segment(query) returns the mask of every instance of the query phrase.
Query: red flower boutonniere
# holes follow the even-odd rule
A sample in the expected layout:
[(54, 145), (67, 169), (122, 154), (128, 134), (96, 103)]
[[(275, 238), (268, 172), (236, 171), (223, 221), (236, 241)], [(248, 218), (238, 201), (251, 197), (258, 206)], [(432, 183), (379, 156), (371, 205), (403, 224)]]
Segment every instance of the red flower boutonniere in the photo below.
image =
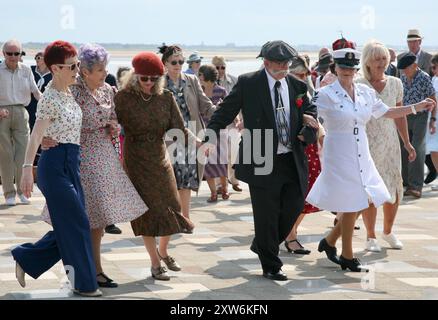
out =
[(302, 94), (298, 95), (295, 101), (297, 108), (301, 108), (303, 104), (303, 98), (305, 94)]

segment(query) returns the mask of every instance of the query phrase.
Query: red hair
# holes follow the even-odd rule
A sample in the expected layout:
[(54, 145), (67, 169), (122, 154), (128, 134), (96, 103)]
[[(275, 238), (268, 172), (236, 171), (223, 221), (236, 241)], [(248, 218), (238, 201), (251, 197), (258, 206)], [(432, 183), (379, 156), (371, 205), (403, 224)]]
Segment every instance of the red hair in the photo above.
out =
[(67, 59), (73, 57), (77, 55), (77, 51), (73, 45), (69, 43), (64, 41), (59, 40), (49, 44), (46, 48), (44, 52), (44, 62), (51, 72), (52, 70), (51, 66), (57, 64), (64, 64)]

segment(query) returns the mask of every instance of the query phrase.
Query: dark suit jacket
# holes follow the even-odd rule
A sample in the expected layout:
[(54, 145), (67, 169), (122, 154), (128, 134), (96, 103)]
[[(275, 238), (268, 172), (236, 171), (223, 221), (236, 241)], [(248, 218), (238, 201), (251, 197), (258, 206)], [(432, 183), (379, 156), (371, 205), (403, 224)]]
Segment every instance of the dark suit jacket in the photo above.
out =
[[(212, 116), (207, 128), (215, 130), (217, 134), (234, 120), (237, 115), (242, 112), (245, 129), (250, 130), (252, 139), (250, 144), (243, 136), (239, 149), (239, 161), (234, 165), (236, 178), (249, 184), (262, 187), (268, 187), (270, 183), (275, 183), (273, 175), (256, 175), (254, 169), (262, 167), (266, 164), (257, 164), (252, 153), (254, 142), (259, 143), (262, 151), (262, 156), (274, 157), (277, 153), (278, 145), (278, 136), (276, 130), (274, 110), (265, 69), (239, 76), (237, 83)], [(310, 114), (316, 118), (316, 107), (310, 104), (307, 94), (307, 87), (305, 83), (291, 76), (287, 76), (286, 80), (288, 85), (290, 99), (291, 131), (292, 150), (301, 188), (304, 195), (307, 191), (308, 175), (307, 158), (304, 153), (306, 143), (315, 143), (317, 130), (307, 128), (308, 138), (305, 144), (297, 138), (303, 126), (303, 113)], [(265, 130), (274, 130), (272, 137), (273, 151), (272, 155), (265, 155), (265, 146), (268, 142), (265, 137)], [(302, 107), (297, 107), (296, 100), (298, 95), (302, 95), (303, 103)], [(256, 128), (261, 130), (261, 138), (253, 138), (253, 132)], [(244, 163), (244, 154), (251, 154), (250, 163)]]

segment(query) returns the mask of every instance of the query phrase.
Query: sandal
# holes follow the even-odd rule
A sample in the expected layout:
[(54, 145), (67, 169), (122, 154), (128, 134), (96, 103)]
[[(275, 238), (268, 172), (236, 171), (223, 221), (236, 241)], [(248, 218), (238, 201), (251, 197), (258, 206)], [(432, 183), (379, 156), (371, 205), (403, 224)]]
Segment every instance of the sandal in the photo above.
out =
[(209, 199), (207, 199), (208, 204), (209, 203), (213, 203), (218, 201), (218, 197), (217, 193), (212, 193)]
[(230, 198), (230, 194), (225, 190), (221, 192), (222, 198), (224, 200), (228, 200)]
[(99, 287), (111, 288), (115, 288), (118, 287), (118, 284), (116, 283), (104, 273), (103, 272), (96, 275), (96, 277), (102, 276), (105, 280), (105, 282), (97, 281)]
[[(300, 254), (307, 255), (311, 253), (311, 251), (306, 249), (301, 245), (297, 239), (293, 240), (289, 240), (291, 241), (285, 240), (285, 246), (286, 248), (289, 253)], [(295, 249), (295, 250), (289, 248), (288, 244), (292, 243), (295, 242), (301, 247), (299, 249)]]

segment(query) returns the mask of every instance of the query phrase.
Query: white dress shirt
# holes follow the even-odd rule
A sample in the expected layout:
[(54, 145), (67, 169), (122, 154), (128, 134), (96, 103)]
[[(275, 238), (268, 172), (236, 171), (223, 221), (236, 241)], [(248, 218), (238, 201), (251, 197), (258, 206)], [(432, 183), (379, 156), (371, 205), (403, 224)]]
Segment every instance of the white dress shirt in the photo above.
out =
[[(281, 84), (279, 89), (283, 104), (284, 109), (286, 114), (286, 118), (290, 129), (290, 100), (288, 86), (287, 82), (285, 78), (279, 80)], [(272, 104), (274, 113), (274, 118), (276, 114), (275, 95), (275, 84), (277, 80), (272, 77), (266, 69), (265, 70), (267, 75), (269, 87), (271, 95)], [(286, 147), (279, 141), (278, 147), (277, 154), (282, 154), (287, 153), (292, 151), (291, 149)]]

